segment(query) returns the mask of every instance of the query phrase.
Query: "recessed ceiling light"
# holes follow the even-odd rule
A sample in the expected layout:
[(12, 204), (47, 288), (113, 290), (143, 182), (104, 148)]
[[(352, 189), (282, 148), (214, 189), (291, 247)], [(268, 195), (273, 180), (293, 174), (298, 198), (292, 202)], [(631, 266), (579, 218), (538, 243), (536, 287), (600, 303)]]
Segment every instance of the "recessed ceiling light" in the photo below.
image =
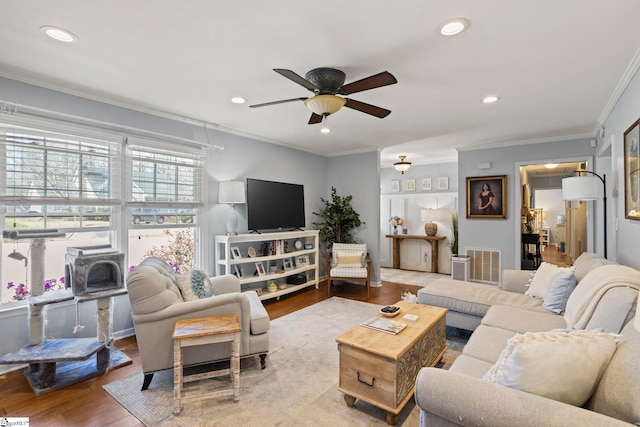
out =
[(246, 99), (242, 97), (237, 96), (232, 98), (231, 97), (231, 102), (237, 104), (242, 104), (246, 102)]
[(43, 26), (39, 28), (42, 32), (51, 38), (55, 39), (55, 40), (67, 43), (74, 43), (78, 40), (77, 36), (66, 30), (57, 27), (49, 26)]
[(470, 21), (464, 18), (457, 18), (445, 22), (441, 24), (438, 28), (438, 33), (445, 36), (451, 36), (456, 35), (461, 33), (469, 27)]
[(498, 102), (496, 101), (500, 100), (500, 97), (493, 95), (489, 95), (482, 99), (482, 102), (488, 104)]

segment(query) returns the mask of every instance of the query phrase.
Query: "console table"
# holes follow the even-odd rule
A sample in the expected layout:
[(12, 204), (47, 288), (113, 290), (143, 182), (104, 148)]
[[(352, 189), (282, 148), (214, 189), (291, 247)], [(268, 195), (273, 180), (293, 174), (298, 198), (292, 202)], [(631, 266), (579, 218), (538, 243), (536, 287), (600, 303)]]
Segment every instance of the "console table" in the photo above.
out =
[(424, 240), (430, 243), (432, 248), (431, 263), (431, 273), (438, 273), (438, 242), (445, 239), (445, 236), (410, 235), (406, 234), (393, 234), (391, 235), (386, 235), (387, 238), (391, 238), (393, 241), (393, 269), (400, 269), (400, 258), (401, 260), (400, 251), (400, 242), (403, 240), (413, 239), (414, 240)]

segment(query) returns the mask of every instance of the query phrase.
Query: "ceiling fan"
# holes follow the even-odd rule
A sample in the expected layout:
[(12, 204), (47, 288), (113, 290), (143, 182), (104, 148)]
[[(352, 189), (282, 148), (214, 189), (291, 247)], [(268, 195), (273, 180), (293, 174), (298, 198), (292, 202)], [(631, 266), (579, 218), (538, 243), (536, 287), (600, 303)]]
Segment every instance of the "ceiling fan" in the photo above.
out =
[(392, 112), (386, 109), (337, 95), (347, 95), (397, 83), (396, 78), (390, 73), (385, 71), (348, 84), (344, 84), (346, 76), (344, 72), (338, 69), (322, 67), (314, 69), (306, 73), (304, 78), (290, 70), (282, 69), (274, 69), (274, 71), (313, 92), (315, 95), (307, 98), (301, 97), (253, 105), (249, 107), (255, 108), (302, 100), (312, 113), (308, 124), (319, 124), (328, 116), (338, 111), (344, 106), (380, 118), (386, 117)]

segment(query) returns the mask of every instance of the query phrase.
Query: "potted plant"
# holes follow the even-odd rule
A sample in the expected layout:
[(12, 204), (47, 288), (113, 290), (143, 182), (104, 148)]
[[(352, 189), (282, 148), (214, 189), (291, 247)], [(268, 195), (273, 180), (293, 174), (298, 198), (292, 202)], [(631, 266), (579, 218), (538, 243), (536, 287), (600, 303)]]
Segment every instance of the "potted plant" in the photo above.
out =
[(318, 216), (324, 221), (320, 222), (314, 222), (313, 225), (320, 230), (320, 237), (326, 244), (329, 250), (333, 243), (357, 243), (352, 234), (357, 228), (365, 224), (360, 219), (359, 215), (352, 206), (352, 196), (348, 196), (342, 197), (338, 195), (336, 189), (332, 187), (330, 200), (320, 199), (324, 204), (324, 209), (320, 212), (313, 212), (313, 214)]
[(451, 252), (453, 256), (457, 256), (458, 254), (458, 217), (457, 213), (453, 213), (451, 218), (452, 232), (451, 242), (450, 246), (451, 248)]

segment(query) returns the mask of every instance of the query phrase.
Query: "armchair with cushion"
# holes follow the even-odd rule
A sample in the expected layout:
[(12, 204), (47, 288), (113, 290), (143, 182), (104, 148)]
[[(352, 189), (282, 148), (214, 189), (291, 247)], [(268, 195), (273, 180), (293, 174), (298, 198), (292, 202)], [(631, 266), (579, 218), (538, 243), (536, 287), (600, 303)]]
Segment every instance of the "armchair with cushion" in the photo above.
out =
[(332, 247), (332, 251), (327, 260), (328, 268), (327, 267), (328, 275), (328, 295), (331, 296), (331, 288), (333, 280), (353, 281), (364, 281), (366, 288), (368, 299), (370, 292), (370, 271), (371, 259), (367, 250), (367, 244), (356, 244), (334, 243)]
[[(148, 387), (153, 377), (154, 372), (173, 368), (173, 347), (172, 338), (175, 322), (180, 319), (236, 314), (242, 327), (240, 350), (241, 357), (259, 355), (264, 370), (266, 355), (269, 349), (269, 316), (255, 291), (241, 292), (239, 280), (231, 274), (210, 279), (213, 291), (213, 296), (188, 300), (183, 296), (176, 280), (176, 275), (164, 260), (154, 257), (144, 259), (127, 277), (127, 285), (136, 335), (143, 371), (145, 375), (142, 391)], [(184, 366), (204, 364), (230, 358), (230, 348), (226, 343), (191, 347), (184, 350)]]

